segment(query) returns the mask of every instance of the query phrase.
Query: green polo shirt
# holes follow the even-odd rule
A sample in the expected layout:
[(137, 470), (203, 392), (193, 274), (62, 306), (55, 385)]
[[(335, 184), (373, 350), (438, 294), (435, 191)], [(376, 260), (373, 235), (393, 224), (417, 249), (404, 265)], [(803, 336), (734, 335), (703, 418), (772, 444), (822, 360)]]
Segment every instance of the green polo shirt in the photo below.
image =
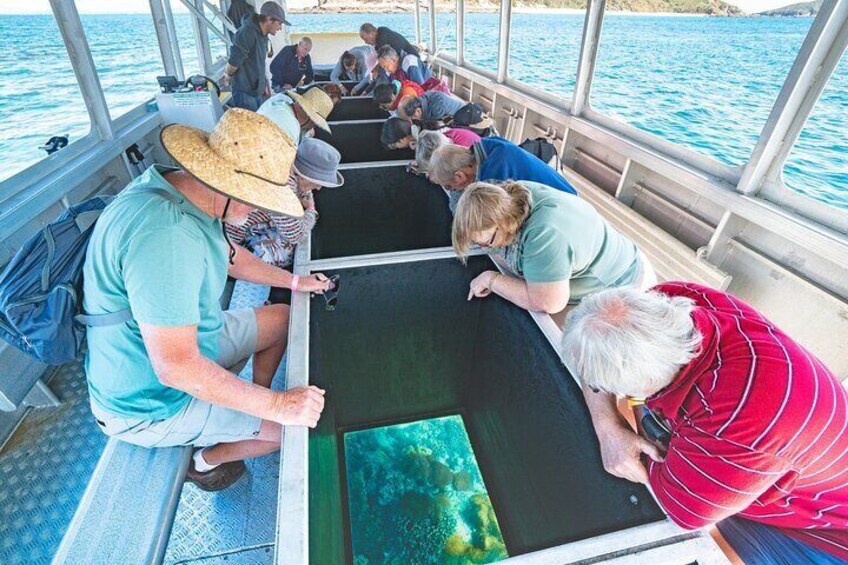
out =
[[(129, 185), (103, 212), (96, 224), (88, 247), (84, 271), (83, 309), (88, 314), (104, 314), (130, 308), (135, 319), (120, 325), (87, 328), (88, 351), (85, 365), (91, 399), (102, 409), (119, 416), (146, 419), (163, 419), (175, 415), (191, 398), (186, 393), (163, 385), (158, 379), (149, 360), (137, 322), (164, 327), (197, 326), (199, 348), (204, 357), (215, 360), (218, 355), (218, 333), (222, 327), (222, 312), (219, 300), (227, 280), (228, 255), (220, 221), (202, 212), (162, 177), (172, 169), (154, 165)], [(156, 186), (174, 195), (176, 203), (149, 191)]]
[(530, 191), (532, 198), (531, 211), (519, 233), (514, 244), (502, 250), (494, 250), (504, 257), (515, 273), (531, 283), (546, 283), (570, 280), (571, 302), (575, 302), (589, 294), (605, 289), (634, 284), (642, 271), (636, 245), (611, 227), (595, 209), (583, 199), (539, 183), (520, 181)]

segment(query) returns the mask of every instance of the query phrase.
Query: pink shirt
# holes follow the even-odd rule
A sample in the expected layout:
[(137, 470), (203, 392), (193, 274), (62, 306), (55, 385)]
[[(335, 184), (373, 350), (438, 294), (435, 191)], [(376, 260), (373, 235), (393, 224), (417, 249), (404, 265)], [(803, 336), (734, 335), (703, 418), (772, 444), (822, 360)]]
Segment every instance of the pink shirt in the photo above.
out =
[(470, 148), (475, 143), (479, 142), (482, 139), (478, 135), (469, 130), (460, 128), (448, 128), (442, 132), (455, 144), (463, 147)]

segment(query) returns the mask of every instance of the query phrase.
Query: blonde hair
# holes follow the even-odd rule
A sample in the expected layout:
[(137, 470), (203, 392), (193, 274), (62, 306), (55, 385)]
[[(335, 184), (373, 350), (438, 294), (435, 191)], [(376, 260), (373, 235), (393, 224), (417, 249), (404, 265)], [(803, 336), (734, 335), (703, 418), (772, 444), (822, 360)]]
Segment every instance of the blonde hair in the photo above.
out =
[(456, 172), (463, 168), (476, 164), (476, 157), (471, 149), (456, 145), (448, 144), (437, 148), (433, 153), (430, 159), (428, 176), (431, 181), (438, 184), (443, 185), (452, 179)]
[(452, 240), (454, 249), (459, 257), (464, 262), (473, 243), (472, 236), (493, 228), (500, 229), (511, 243), (531, 212), (532, 200), (529, 190), (518, 182), (506, 181), (502, 183), (475, 182), (469, 185), (463, 192), (456, 206), (452, 231)]

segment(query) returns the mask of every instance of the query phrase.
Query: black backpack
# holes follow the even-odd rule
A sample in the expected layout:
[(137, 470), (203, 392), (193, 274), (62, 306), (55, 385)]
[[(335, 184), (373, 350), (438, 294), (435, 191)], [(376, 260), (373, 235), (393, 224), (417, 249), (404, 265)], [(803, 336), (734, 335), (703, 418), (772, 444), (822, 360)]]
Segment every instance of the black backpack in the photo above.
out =
[(546, 138), (541, 137), (533, 139), (527, 138), (518, 146), (541, 160), (547, 164), (550, 164), (552, 160), (556, 158), (555, 169), (560, 170), (562, 166), (555, 146)]

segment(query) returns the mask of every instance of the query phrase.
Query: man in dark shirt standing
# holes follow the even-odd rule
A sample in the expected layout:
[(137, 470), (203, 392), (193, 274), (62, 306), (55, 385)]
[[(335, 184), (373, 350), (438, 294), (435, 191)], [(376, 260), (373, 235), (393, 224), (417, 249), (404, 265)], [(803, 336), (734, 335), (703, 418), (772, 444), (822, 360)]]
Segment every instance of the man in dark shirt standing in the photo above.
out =
[(385, 27), (376, 28), (372, 23), (364, 23), (360, 28), (359, 34), (364, 43), (372, 46), (378, 51), (384, 45), (389, 45), (399, 54), (414, 55), (420, 59), (420, 54), (417, 48), (413, 45), (403, 36), (397, 32)]
[(259, 14), (255, 14), (245, 21), (237, 32), (232, 45), (222, 84), (232, 83), (232, 106), (256, 111), (269, 91), (265, 74), (265, 60), (267, 56), (269, 40), (268, 35), (275, 35), (284, 25), (292, 25), (286, 20), (283, 8), (275, 2), (268, 1), (262, 5)]
[(294, 88), (304, 79), (304, 85), (313, 82), (314, 76), (310, 53), (313, 44), (309, 37), (303, 37), (297, 44), (285, 46), (273, 60), (270, 67), (272, 78), (272, 86), (277, 92)]

